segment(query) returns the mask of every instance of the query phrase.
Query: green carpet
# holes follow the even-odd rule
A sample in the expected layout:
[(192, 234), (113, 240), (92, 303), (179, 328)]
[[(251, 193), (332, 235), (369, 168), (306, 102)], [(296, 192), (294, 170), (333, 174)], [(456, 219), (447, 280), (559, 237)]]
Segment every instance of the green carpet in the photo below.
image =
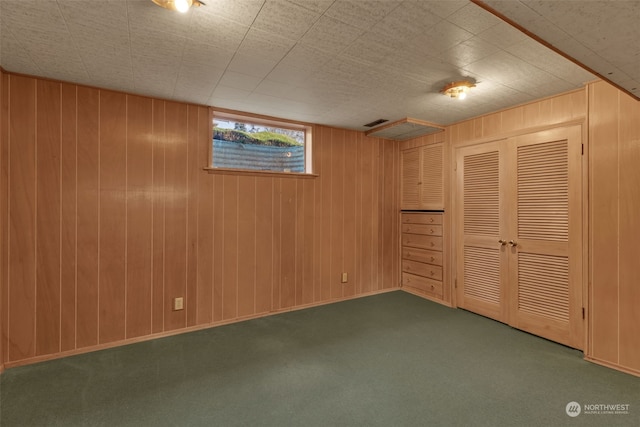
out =
[[(462, 310), (451, 309), (399, 291), (224, 326), (8, 370), (0, 376), (0, 426), (433, 426), (640, 426), (640, 378), (586, 362), (581, 353)], [(587, 405), (628, 404), (628, 414), (603, 414), (585, 413)], [(571, 400), (582, 404), (582, 414), (570, 418), (564, 410)]]

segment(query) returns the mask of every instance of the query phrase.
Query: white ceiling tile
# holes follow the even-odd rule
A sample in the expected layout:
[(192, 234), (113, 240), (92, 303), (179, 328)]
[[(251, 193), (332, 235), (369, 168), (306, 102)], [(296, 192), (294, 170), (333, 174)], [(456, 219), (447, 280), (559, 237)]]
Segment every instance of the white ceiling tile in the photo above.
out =
[(296, 4), (305, 8), (321, 14), (325, 12), (336, 0), (288, 0), (292, 3)]
[(463, 69), (467, 64), (475, 62), (492, 54), (496, 53), (499, 49), (498, 47), (481, 39), (478, 37), (473, 37), (465, 41), (456, 45), (445, 51), (441, 52), (441, 56), (442, 60)]
[(421, 39), (425, 42), (425, 46), (432, 54), (437, 55), (461, 43), (474, 37), (472, 33), (447, 21), (442, 21), (427, 31)]
[(527, 38), (523, 33), (511, 26), (505, 23), (501, 23), (479, 33), (478, 36), (482, 39), (500, 48), (505, 49), (512, 45), (516, 44)]
[(334, 58), (334, 55), (329, 54), (310, 47), (299, 44), (297, 44), (282, 60), (279, 65), (290, 67), (294, 67), (297, 69), (306, 70), (315, 72), (321, 67), (329, 61)]
[(279, 58), (273, 59), (269, 59), (248, 55), (244, 55), (236, 54), (229, 64), (228, 69), (229, 71), (236, 72), (256, 77), (263, 78), (267, 76), (279, 62)]
[(211, 0), (205, 1), (206, 7), (200, 7), (192, 11), (194, 13), (205, 14), (220, 17), (239, 23), (244, 26), (250, 26), (265, 3), (264, 0)]
[(421, 35), (439, 23), (443, 19), (426, 9), (418, 8), (397, 7), (371, 27), (371, 31), (389, 38), (399, 39), (404, 41), (413, 39)]
[(438, 1), (412, 0), (408, 2), (412, 8), (421, 8), (442, 18), (446, 18), (470, 3), (466, 0), (450, 0)]
[(262, 80), (262, 78), (239, 73), (230, 71), (226, 71), (220, 80), (219, 85), (251, 91), (255, 89)]
[(364, 30), (367, 30), (380, 21), (390, 12), (401, 4), (401, 0), (374, 1), (366, 0), (341, 0), (336, 2), (324, 13), (328, 16), (350, 25), (357, 27)]
[(241, 45), (238, 50), (238, 54), (268, 58), (272, 60), (279, 60), (289, 52), (296, 44), (295, 40), (283, 37), (276, 34), (252, 28), (248, 32), (243, 40)]
[(191, 23), (188, 33), (184, 35), (190, 39), (203, 43), (213, 45), (223, 46), (228, 50), (236, 50), (244, 38), (248, 31), (249, 27), (224, 18), (220, 16), (198, 13), (194, 10)]
[(139, 29), (132, 31), (131, 54), (135, 56), (154, 56), (164, 58), (165, 62), (169, 64), (175, 64), (180, 62), (187, 41), (184, 37), (173, 35), (168, 37), (166, 33), (154, 31), (143, 31)]
[(230, 87), (221, 85), (217, 85), (209, 101), (214, 105), (222, 100), (243, 100), (247, 98), (251, 93), (251, 91), (243, 89)]
[(254, 28), (276, 34), (296, 40), (303, 36), (319, 18), (320, 14), (290, 2), (283, 0), (271, 0), (266, 2), (260, 11), (253, 24)]
[(468, 4), (449, 16), (447, 20), (473, 34), (477, 34), (503, 22), (500, 19), (476, 5), (474, 4)]
[(188, 63), (205, 65), (214, 68), (221, 68), (223, 69), (227, 67), (234, 55), (234, 52), (224, 49), (223, 46), (206, 44), (189, 40), (184, 45), (182, 56), (182, 61)]
[(287, 83), (294, 86), (309, 80), (309, 79), (316, 71), (309, 68), (307, 69), (302, 69), (292, 66), (280, 63), (273, 69), (267, 77), (271, 80), (283, 83)]
[(339, 21), (331, 17), (323, 16), (311, 27), (301, 39), (299, 43), (327, 52), (334, 53), (338, 53), (344, 49), (362, 34), (363, 30), (345, 23)]

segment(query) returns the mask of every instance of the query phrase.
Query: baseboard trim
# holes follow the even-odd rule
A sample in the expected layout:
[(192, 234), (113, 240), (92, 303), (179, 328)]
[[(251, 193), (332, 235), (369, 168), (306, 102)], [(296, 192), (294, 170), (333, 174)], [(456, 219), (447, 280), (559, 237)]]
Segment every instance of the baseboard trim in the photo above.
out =
[(640, 370), (638, 370), (620, 365), (588, 356), (584, 356), (584, 360), (603, 366), (623, 372), (640, 378)]

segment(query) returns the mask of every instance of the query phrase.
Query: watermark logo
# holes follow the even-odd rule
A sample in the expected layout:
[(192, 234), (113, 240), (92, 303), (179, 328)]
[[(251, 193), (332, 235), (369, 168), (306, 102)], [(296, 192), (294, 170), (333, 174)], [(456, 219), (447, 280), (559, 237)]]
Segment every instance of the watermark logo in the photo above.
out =
[(578, 402), (572, 401), (567, 404), (565, 409), (568, 416), (573, 417), (577, 417), (581, 412), (581, 406)]
[(625, 404), (619, 403), (610, 404), (594, 403), (581, 404), (577, 402), (573, 401), (567, 404), (565, 408), (566, 414), (571, 417), (576, 417), (581, 414), (588, 415), (628, 415), (630, 412), (630, 404), (626, 403)]

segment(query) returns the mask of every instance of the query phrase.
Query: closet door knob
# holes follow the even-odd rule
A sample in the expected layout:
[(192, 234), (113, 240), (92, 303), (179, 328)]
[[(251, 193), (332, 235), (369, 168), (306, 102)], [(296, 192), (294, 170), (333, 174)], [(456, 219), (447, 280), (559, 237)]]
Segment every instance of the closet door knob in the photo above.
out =
[(498, 240), (498, 243), (502, 244), (500, 245), (503, 246), (507, 244), (507, 241), (502, 239)]
[(508, 243), (511, 247), (515, 247), (517, 246), (517, 242), (516, 242), (512, 240), (511, 239)]

